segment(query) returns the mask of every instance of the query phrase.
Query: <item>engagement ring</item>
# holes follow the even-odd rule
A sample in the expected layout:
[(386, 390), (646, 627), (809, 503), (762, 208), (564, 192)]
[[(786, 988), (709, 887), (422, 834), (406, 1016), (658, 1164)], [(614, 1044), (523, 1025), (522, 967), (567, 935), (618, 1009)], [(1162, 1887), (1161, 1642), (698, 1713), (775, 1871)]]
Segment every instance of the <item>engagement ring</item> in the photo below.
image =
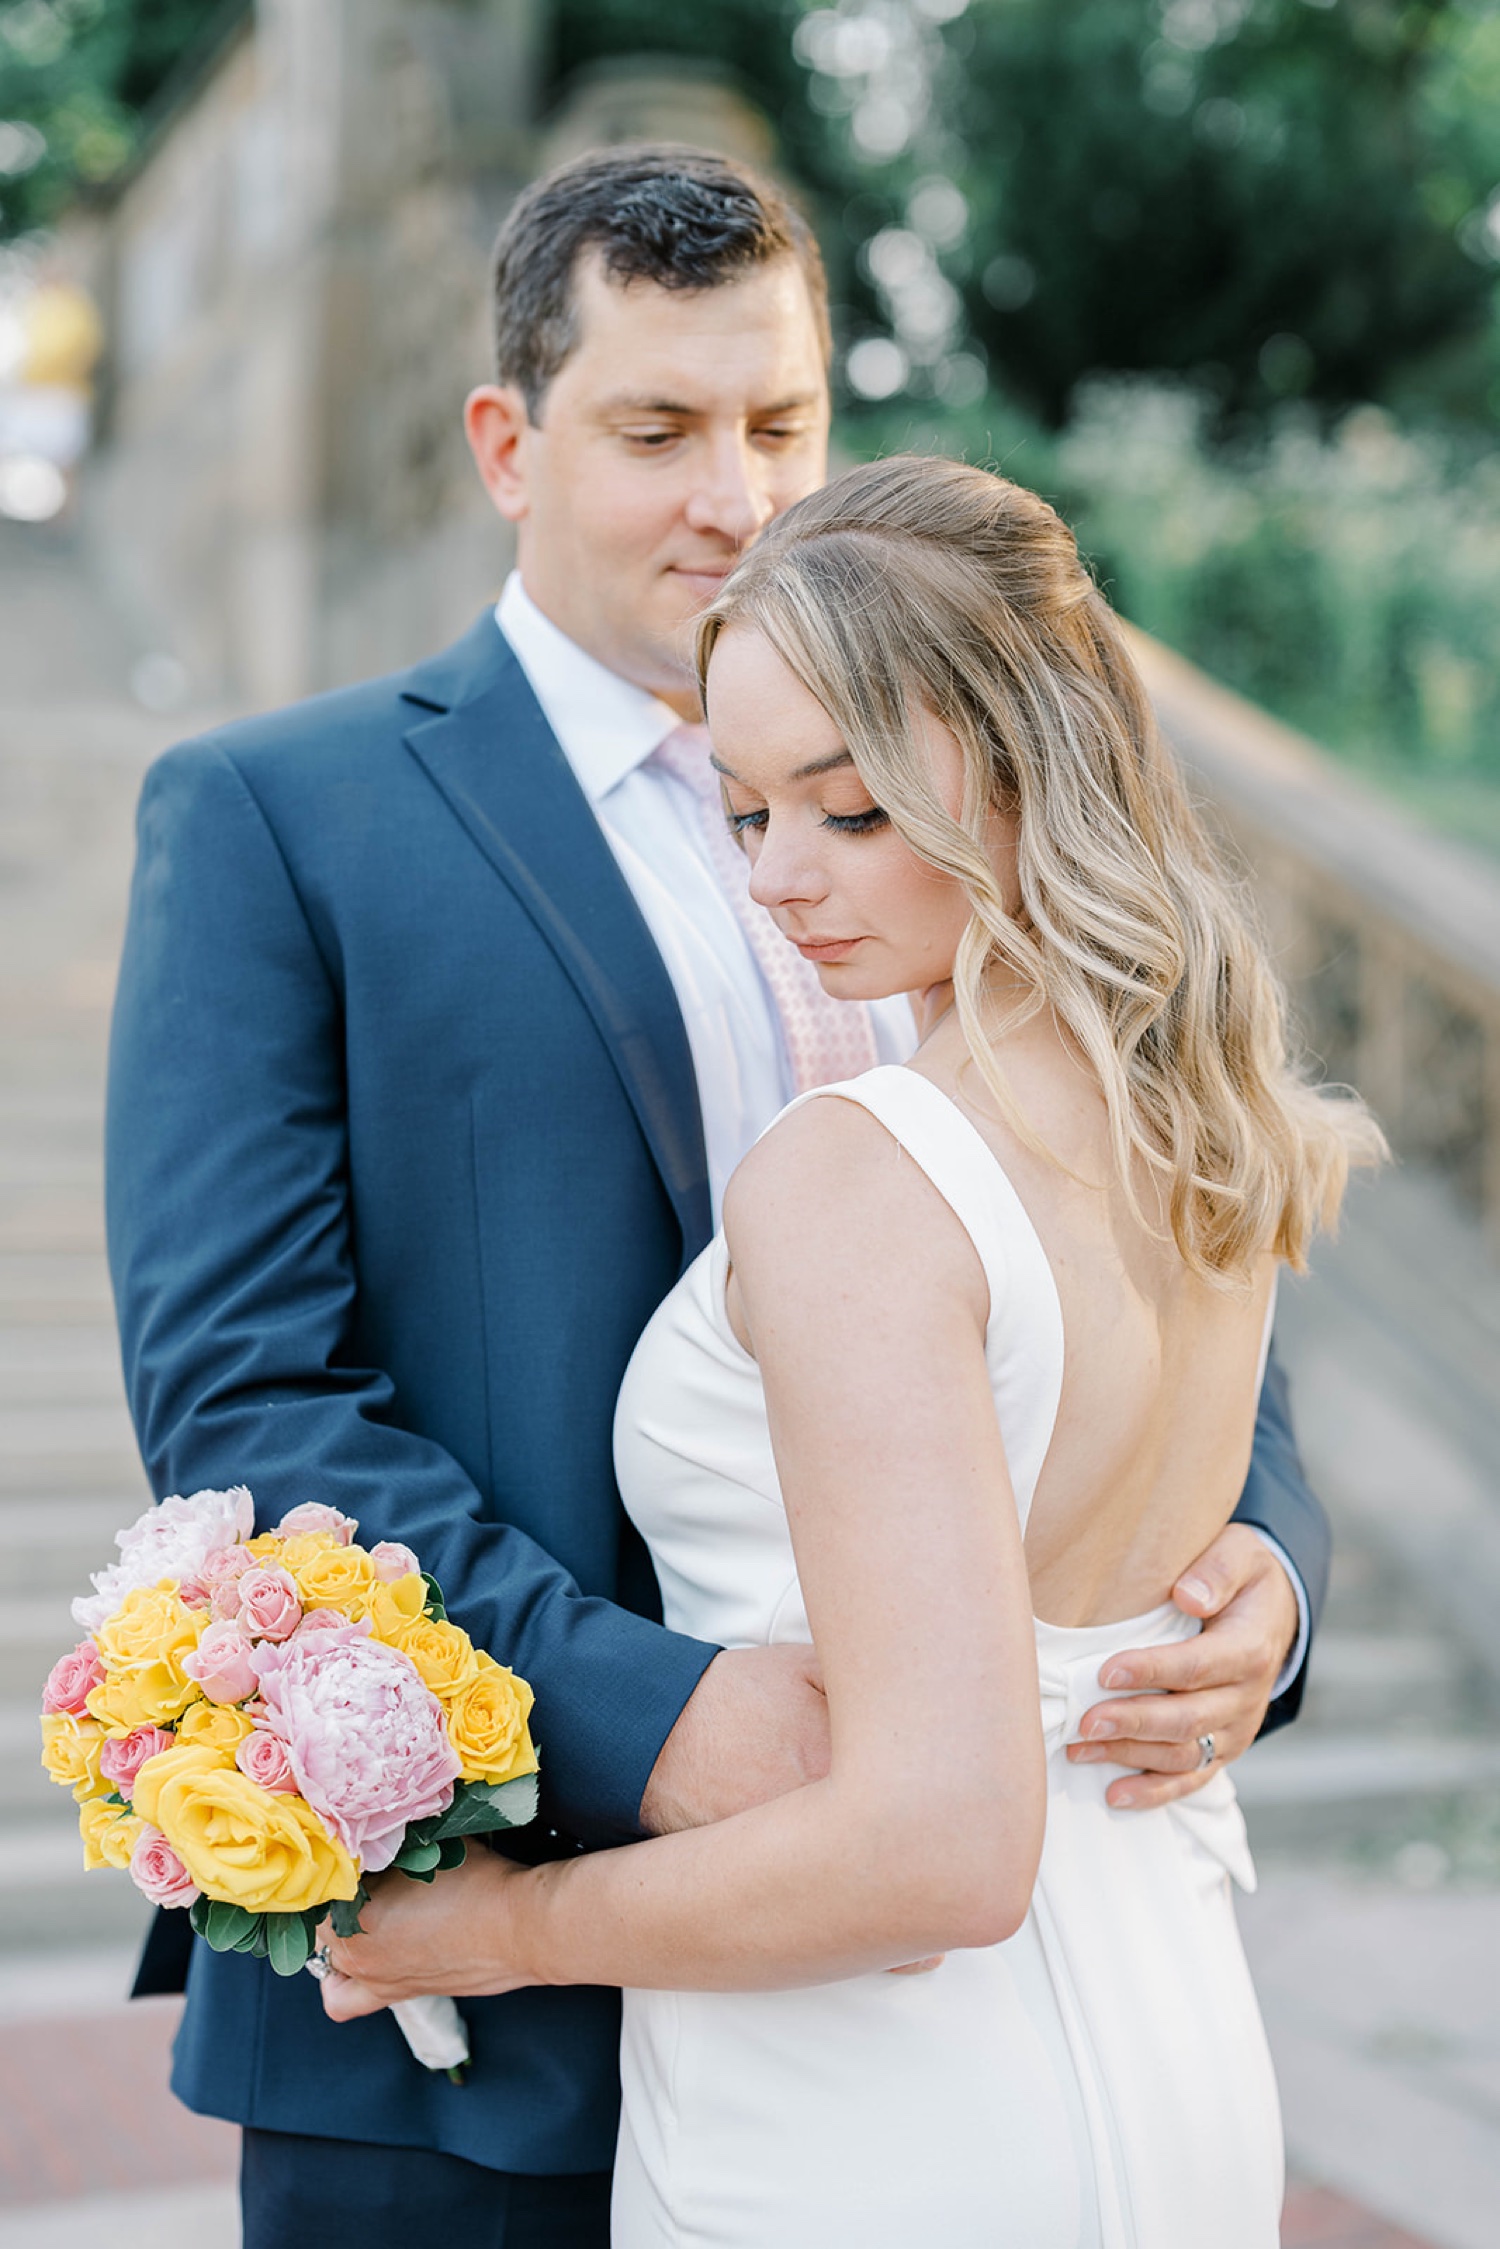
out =
[(1206, 1769), (1213, 1763), (1216, 1755), (1214, 1737), (1211, 1732), (1198, 1737), (1199, 1759), (1199, 1770)]

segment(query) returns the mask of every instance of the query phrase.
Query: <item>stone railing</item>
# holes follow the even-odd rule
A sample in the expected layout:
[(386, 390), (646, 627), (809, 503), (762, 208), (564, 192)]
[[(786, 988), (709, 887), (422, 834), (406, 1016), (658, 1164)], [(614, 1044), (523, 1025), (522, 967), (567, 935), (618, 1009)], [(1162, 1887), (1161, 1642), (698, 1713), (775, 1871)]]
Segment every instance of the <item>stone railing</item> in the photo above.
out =
[(1399, 1156), (1439, 1170), (1480, 1221), (1492, 1253), (1500, 1257), (1500, 868), (1420, 828), (1325, 753), (1144, 635), (1132, 634), (1133, 647), (1165, 732), (1250, 871), (1309, 1045), (1331, 1078), (1355, 1085), (1376, 1111)]

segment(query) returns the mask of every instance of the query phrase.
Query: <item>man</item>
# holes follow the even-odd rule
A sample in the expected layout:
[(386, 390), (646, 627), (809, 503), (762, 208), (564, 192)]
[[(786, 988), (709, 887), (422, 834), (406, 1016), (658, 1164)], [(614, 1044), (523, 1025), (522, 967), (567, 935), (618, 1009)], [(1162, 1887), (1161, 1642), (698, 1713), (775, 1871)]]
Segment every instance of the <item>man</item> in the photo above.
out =
[[(617, 1505), (609, 1437), (618, 1379), (649, 1312), (709, 1235), (713, 1198), (749, 1141), (855, 1023), (875, 1060), (911, 1045), (899, 1002), (861, 1018), (790, 984), (714, 846), (688, 655), (690, 621), (761, 526), (825, 475), (828, 333), (821, 267), (807, 227), (774, 191), (728, 164), (677, 149), (588, 157), (535, 186), (510, 215), (496, 252), (499, 381), (469, 399), (468, 430), (481, 477), (519, 537), (519, 575), (458, 646), (404, 674), (227, 729), (170, 753), (148, 778), (112, 1056), (109, 1225), (128, 1379), (147, 1465), (158, 1490), (248, 1481), (268, 1519), (313, 1496), (416, 1548), (469, 1632), (533, 1682), (545, 1784), (538, 1846), (557, 1852), (720, 1817), (821, 1771), (827, 1748), (810, 1650), (713, 1650), (663, 1631), (647, 1560)], [(246, 2249), (406, 2242), (418, 2224), (484, 2245), (604, 2244), (615, 2119), (615, 1996), (571, 1988), (468, 2003), (475, 2066), (462, 2090), (416, 2066), (389, 2019), (329, 2025), (313, 1984), (195, 1946), (173, 2084), (188, 2104), (243, 2123)], [(1118, 1685), (1191, 1690), (1093, 1714), (1143, 1776), (1115, 1783), (1119, 1802), (1157, 1802), (1248, 1742), (1326, 1566), (1326, 1540), (1272, 1382), (1242, 1512), (1295, 1559), (1305, 1595), (1253, 1530), (1231, 1525), (1178, 1596), (1212, 1621), (1189, 1651), (1134, 1659)]]

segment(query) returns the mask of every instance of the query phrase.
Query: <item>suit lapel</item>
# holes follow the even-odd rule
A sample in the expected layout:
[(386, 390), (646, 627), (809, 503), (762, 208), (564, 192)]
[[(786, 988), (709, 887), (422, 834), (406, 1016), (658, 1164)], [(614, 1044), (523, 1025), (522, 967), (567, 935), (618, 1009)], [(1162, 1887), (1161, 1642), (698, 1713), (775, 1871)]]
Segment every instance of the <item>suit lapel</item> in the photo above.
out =
[(402, 695), (417, 708), (404, 740), (483, 855), (520, 902), (569, 975), (611, 1056), (681, 1223), (687, 1254), (695, 1254), (712, 1229), (699, 1099), (686, 1031), (667, 970), (591, 809), (492, 615), (486, 615), (455, 648), (409, 675)]

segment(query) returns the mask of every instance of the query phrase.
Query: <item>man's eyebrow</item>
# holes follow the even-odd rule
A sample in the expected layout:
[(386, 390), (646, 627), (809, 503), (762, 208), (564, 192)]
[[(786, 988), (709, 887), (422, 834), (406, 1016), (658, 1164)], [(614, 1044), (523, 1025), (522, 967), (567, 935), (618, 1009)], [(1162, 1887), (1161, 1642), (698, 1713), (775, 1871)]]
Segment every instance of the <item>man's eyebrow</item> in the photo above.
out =
[[(846, 748), (821, 759), (813, 761), (795, 770), (789, 777), (792, 781), (806, 780), (854, 764), (853, 758)], [(726, 778), (743, 785), (738, 775), (715, 755), (711, 755), (710, 762), (714, 769)]]
[[(705, 410), (679, 400), (642, 394), (620, 394), (603, 401), (599, 410), (605, 416), (625, 414), (659, 415), (685, 419), (701, 418)], [(791, 414), (810, 410), (818, 404), (817, 394), (808, 393), (793, 396), (752, 410), (751, 419), (775, 419)]]

